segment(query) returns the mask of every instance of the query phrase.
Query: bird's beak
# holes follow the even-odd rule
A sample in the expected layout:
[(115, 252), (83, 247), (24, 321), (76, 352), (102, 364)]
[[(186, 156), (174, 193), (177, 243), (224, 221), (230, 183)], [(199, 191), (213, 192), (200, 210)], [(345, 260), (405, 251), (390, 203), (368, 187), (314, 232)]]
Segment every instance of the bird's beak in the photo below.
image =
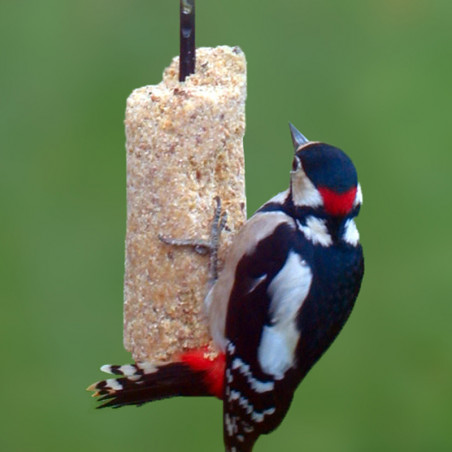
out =
[(291, 135), (294, 147), (294, 153), (296, 153), (299, 148), (304, 145), (308, 143), (309, 143), (309, 141), (293, 124), (289, 123), (290, 131), (291, 131)]

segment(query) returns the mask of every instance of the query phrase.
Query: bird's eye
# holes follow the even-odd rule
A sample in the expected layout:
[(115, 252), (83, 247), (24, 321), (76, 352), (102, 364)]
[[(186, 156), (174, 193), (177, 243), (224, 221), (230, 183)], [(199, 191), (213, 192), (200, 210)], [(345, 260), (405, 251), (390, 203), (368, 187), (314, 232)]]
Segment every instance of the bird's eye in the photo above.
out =
[(300, 169), (301, 165), (300, 159), (297, 157), (295, 157), (293, 161), (292, 167), (292, 171), (296, 171)]

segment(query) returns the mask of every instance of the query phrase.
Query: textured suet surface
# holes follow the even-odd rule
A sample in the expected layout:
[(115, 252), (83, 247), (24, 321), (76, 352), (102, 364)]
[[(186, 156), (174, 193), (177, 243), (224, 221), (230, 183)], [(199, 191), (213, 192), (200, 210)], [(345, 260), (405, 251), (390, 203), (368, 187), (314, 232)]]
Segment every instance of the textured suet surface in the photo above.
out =
[(228, 214), (227, 229), (222, 233), (219, 254), (221, 263), (226, 248), (246, 217), (243, 142), (245, 128), (246, 62), (244, 54), (238, 47), (198, 48), (196, 73), (188, 77), (183, 84), (178, 81), (179, 59), (175, 58), (164, 73), (163, 80), (159, 85), (142, 87), (134, 91), (128, 99), (125, 124), (127, 140), (127, 220), (124, 301), (124, 345), (137, 361), (166, 361), (172, 359), (175, 353), (205, 345), (210, 340), (203, 310), (203, 300), (207, 290), (209, 258), (194, 253), (192, 249), (171, 246), (161, 242), (157, 236), (206, 239), (214, 212), (216, 195), (221, 198), (223, 208)]

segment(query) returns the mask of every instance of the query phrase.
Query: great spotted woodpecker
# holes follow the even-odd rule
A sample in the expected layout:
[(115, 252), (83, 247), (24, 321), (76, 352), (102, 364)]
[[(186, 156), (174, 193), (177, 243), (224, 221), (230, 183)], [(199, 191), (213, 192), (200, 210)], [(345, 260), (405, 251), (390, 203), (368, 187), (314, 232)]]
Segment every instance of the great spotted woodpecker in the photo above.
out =
[(294, 127), (290, 125), (295, 150), (289, 188), (266, 203), (249, 219), (234, 239), (221, 272), (206, 297), (206, 306), (211, 334), (219, 353), (215, 359), (210, 358), (203, 349), (183, 352), (177, 362), (166, 364), (137, 363), (133, 365), (103, 366), (102, 370), (121, 377), (98, 382), (90, 387), (104, 403), (101, 407), (119, 407), (125, 405), (140, 405), (146, 402), (174, 396), (215, 396), (223, 401), (224, 443), (227, 452), (249, 452), (260, 435), (269, 433), (279, 425), (288, 411), (296, 387), (337, 336), (350, 314), (359, 291), (364, 270), (363, 255), (354, 218), (358, 213), (363, 199), (354, 164), (344, 152), (327, 144), (309, 141)]

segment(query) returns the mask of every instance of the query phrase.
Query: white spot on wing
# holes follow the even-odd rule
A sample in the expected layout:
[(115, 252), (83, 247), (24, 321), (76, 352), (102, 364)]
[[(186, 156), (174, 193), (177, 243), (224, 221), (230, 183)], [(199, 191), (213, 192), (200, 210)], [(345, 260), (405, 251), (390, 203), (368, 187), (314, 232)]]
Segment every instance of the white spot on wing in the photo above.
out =
[(244, 362), (239, 358), (235, 358), (232, 363), (232, 370), (238, 370), (242, 375), (246, 377), (248, 383), (253, 390), (259, 393), (262, 393), (272, 391), (274, 388), (274, 384), (272, 381), (268, 382), (263, 382), (253, 377), (253, 376), (250, 370), (250, 366)]
[(275, 410), (275, 408), (270, 408), (266, 410), (265, 410), (262, 412), (253, 412), (251, 418), (254, 422), (259, 423), (263, 422), (265, 416), (274, 414)]
[(230, 416), (227, 412), (224, 417), (225, 419), (225, 424), (226, 430), (229, 436), (232, 436), (237, 433), (238, 430), (237, 425), (237, 418), (234, 416)]
[(250, 403), (247, 398), (243, 397), (240, 392), (235, 390), (231, 390), (228, 399), (229, 402), (234, 401), (238, 401), (239, 406), (240, 406), (244, 409), (247, 414), (251, 414), (251, 411), (252, 413), (254, 409), (253, 407)]
[(332, 238), (328, 231), (325, 220), (317, 218), (313, 216), (309, 216), (306, 220), (306, 224), (304, 225), (297, 220), (297, 224), (300, 230), (305, 236), (309, 240), (315, 245), (318, 244), (322, 246), (330, 246), (332, 243)]
[(276, 379), (282, 379), (286, 371), (293, 366), (295, 349), (299, 339), (300, 334), (296, 324), (297, 315), (309, 291), (312, 280), (312, 273), (309, 267), (297, 253), (290, 252), (284, 265), (280, 271), (275, 277), (269, 287), (268, 292), (271, 298), (270, 313), (271, 325), (264, 327), (258, 351), (258, 359), (263, 371), (271, 375)]
[[(248, 399), (241, 395), (240, 391), (231, 390), (230, 393), (229, 402), (234, 401), (238, 401), (239, 406), (243, 408), (248, 415), (251, 415), (251, 419), (255, 422), (259, 423), (263, 422), (265, 416), (271, 415), (275, 413), (275, 408), (271, 407), (261, 412), (255, 411), (253, 406)], [(235, 416), (229, 416), (227, 412), (225, 415), (225, 421), (228, 432), (231, 435), (229, 432), (236, 433), (237, 429), (236, 418)], [(254, 430), (251, 426), (245, 425), (244, 431), (249, 433)]]

